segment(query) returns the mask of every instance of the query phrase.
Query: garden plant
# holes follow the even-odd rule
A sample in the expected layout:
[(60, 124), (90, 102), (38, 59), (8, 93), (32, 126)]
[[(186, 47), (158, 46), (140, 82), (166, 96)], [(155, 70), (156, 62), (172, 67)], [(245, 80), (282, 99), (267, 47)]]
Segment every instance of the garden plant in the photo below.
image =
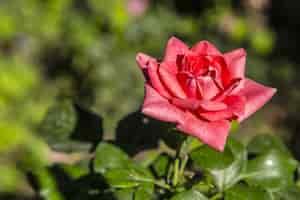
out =
[(299, 40), (296, 33), (298, 10), (296, 0), (294, 4), (265, 0), (199, 0), (160, 0), (2, 0), (0, 6), (0, 199), (11, 200), (300, 200), (300, 157), (298, 133), (300, 96), (298, 86), (299, 63), (297, 49)]

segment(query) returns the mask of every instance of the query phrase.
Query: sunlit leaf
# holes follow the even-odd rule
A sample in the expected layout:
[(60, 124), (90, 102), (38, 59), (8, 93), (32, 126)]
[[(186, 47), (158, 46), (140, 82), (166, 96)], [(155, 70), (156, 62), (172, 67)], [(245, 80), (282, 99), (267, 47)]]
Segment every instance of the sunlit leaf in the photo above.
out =
[(293, 184), (294, 174), (297, 166), (297, 162), (291, 157), (287, 154), (275, 149), (271, 149), (271, 150), (265, 153), (258, 156), (252, 160), (248, 162), (246, 171), (243, 176), (247, 182), (252, 185), (257, 185), (263, 187), (272, 189), (284, 187), (288, 186)]
[(218, 152), (207, 146), (200, 147), (191, 153), (191, 158), (196, 166), (211, 175), (213, 179), (215, 184), (220, 191), (222, 191), (230, 187), (236, 183), (240, 178), (240, 174), (244, 171), (246, 163), (247, 155), (246, 151), (242, 144), (233, 139), (229, 139), (224, 152)]
[(225, 192), (225, 200), (272, 200), (272, 199), (268, 193), (268, 192), (260, 188), (256, 187), (252, 187), (245, 185), (239, 184), (234, 186)]
[(195, 190), (190, 190), (183, 192), (175, 195), (175, 196), (170, 199), (172, 200), (208, 200), (208, 198), (204, 196), (204, 195), (199, 192)]

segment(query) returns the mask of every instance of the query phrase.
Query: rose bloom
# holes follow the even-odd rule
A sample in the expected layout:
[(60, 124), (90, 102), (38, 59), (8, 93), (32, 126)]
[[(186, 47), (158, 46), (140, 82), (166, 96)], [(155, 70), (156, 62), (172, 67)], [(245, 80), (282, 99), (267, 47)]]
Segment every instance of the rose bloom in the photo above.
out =
[(150, 3), (149, 1), (151, 0), (128, 0), (127, 7), (127, 9), (130, 15), (135, 16), (140, 16), (144, 14), (148, 8)]
[(276, 89), (264, 86), (256, 82), (245, 77), (245, 71), (246, 53), (244, 49), (237, 49), (223, 54), (215, 47), (207, 41), (201, 41), (191, 48), (173, 36), (168, 42), (163, 60), (160, 63), (157, 59), (142, 53), (138, 53), (136, 59), (145, 76), (146, 81), (145, 86), (145, 96), (142, 108), (142, 112), (146, 115), (162, 121), (175, 123), (180, 131), (196, 137), (205, 143), (219, 151), (223, 151), (230, 128), (230, 123), (232, 120), (243, 121), (260, 108), (274, 95)]

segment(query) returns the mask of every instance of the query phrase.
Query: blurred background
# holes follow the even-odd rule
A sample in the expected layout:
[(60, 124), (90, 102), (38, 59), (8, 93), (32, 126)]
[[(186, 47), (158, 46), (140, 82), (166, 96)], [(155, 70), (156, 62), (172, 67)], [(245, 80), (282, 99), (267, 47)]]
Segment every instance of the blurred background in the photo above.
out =
[[(28, 168), (32, 169), (50, 161), (51, 154), (49, 148), (70, 152), (79, 148), (86, 149), (85, 145), (78, 145), (74, 142), (65, 142), (65, 136), (75, 132), (88, 132), (90, 127), (95, 137), (114, 138), (118, 122), (129, 114), (138, 110), (143, 98), (143, 77), (135, 63), (135, 54), (140, 51), (158, 57), (162, 57), (165, 45), (169, 37), (175, 35), (190, 45), (200, 40), (208, 40), (212, 42), (224, 52), (236, 48), (244, 47), (247, 51), (247, 75), (261, 83), (278, 88), (278, 93), (268, 105), (240, 126), (237, 137), (246, 142), (254, 135), (266, 133), (279, 135), (286, 143), (297, 158), (300, 159), (300, 136), (298, 132), (300, 124), (300, 87), (300, 58), (297, 54), (300, 50), (300, 2), (295, 0), (284, 1), (266, 0), (122, 0), (0, 0), (0, 178), (0, 193), (16, 199), (24, 199), (32, 194), (32, 188), (28, 187), (27, 174), (22, 173)], [(52, 184), (50, 180), (44, 184)], [(92, 138), (85, 138), (89, 142)]]

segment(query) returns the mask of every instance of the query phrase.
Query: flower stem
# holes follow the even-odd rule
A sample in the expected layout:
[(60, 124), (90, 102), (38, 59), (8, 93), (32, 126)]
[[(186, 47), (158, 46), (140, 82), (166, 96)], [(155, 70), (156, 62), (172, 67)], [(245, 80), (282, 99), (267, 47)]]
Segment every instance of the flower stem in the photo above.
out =
[(172, 182), (173, 186), (176, 186), (178, 184), (179, 172), (179, 160), (180, 159), (176, 158), (174, 164), (174, 172)]
[(179, 171), (179, 175), (181, 178), (184, 174), (184, 171), (188, 161), (188, 156), (186, 155), (184, 156), (182, 157), (184, 158), (182, 158), (180, 167)]
[(171, 187), (167, 184), (161, 181), (156, 181), (152, 183), (162, 188), (169, 190), (171, 190)]

